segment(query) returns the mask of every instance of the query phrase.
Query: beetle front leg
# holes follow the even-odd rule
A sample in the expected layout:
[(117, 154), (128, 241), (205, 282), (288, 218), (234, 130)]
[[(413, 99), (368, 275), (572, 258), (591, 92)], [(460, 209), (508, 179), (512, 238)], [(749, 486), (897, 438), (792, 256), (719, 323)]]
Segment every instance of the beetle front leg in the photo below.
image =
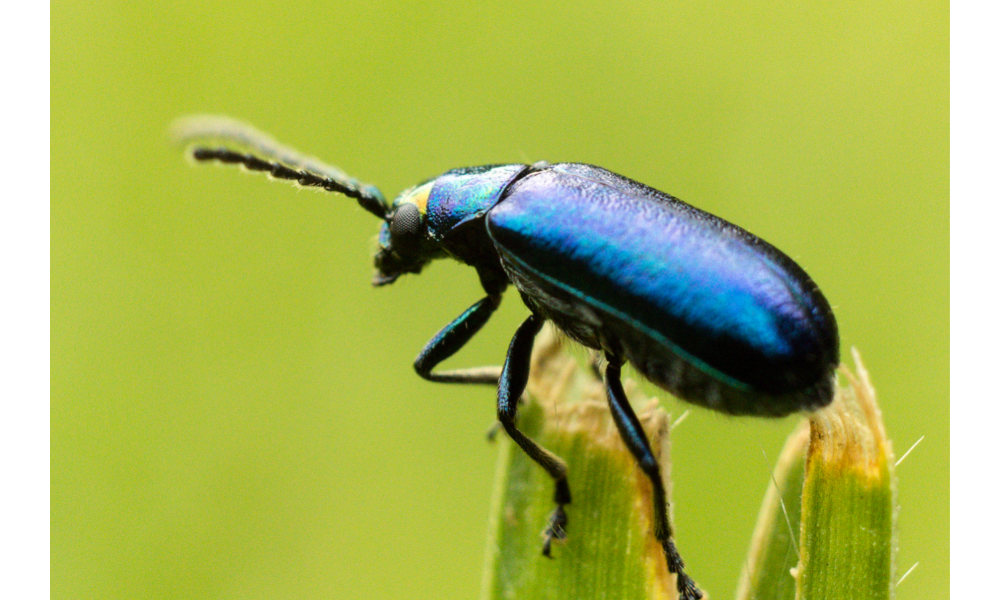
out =
[(530, 359), (534, 339), (544, 323), (544, 319), (537, 315), (531, 315), (517, 330), (510, 344), (498, 386), (498, 419), (512, 440), (519, 445), (528, 456), (543, 468), (555, 481), (554, 499), (557, 506), (549, 518), (549, 523), (544, 534), (543, 555), (550, 557), (552, 539), (566, 539), (565, 529), (567, 522), (564, 505), (570, 503), (571, 499), (567, 478), (567, 468), (564, 461), (526, 436), (516, 427), (517, 403), (526, 386), (530, 368)]
[(501, 299), (500, 294), (487, 296), (475, 304), (437, 333), (424, 347), (414, 362), (414, 367), (419, 376), (427, 380), (444, 383), (469, 383), (497, 385), (500, 379), (500, 367), (485, 367), (461, 369), (439, 372), (431, 372), (436, 366), (457, 352), (481, 329), (499, 306)]
[(621, 361), (607, 353), (608, 362), (605, 372), (605, 385), (607, 397), (613, 418), (622, 439), (652, 484), (654, 511), (654, 535), (661, 544), (664, 550), (669, 571), (677, 575), (677, 587), (681, 600), (697, 600), (702, 598), (702, 593), (684, 570), (684, 564), (673, 541), (673, 533), (669, 518), (667, 500), (659, 464), (652, 452), (647, 437), (624, 392), (621, 381)]

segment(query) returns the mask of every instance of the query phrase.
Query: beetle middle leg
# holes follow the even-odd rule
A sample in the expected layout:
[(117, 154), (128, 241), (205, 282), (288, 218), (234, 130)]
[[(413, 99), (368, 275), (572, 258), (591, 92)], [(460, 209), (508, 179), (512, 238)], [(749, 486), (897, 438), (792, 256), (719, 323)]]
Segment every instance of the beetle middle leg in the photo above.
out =
[(529, 457), (543, 468), (555, 481), (554, 499), (557, 506), (550, 516), (548, 525), (544, 534), (543, 555), (550, 557), (552, 539), (565, 539), (565, 529), (567, 522), (564, 505), (570, 503), (571, 498), (567, 478), (567, 468), (564, 461), (526, 436), (516, 427), (517, 405), (527, 383), (529, 373), (532, 347), (535, 338), (544, 323), (544, 318), (533, 314), (517, 330), (510, 344), (498, 387), (498, 419), (510, 437)]
[(654, 535), (661, 544), (664, 550), (669, 571), (677, 575), (677, 587), (681, 600), (696, 600), (702, 598), (702, 594), (693, 581), (684, 570), (684, 564), (674, 543), (672, 527), (669, 518), (665, 488), (663, 483), (659, 464), (652, 451), (646, 435), (625, 394), (621, 381), (621, 360), (607, 353), (608, 362), (605, 372), (605, 388), (613, 419), (621, 437), (652, 485), (654, 511)]

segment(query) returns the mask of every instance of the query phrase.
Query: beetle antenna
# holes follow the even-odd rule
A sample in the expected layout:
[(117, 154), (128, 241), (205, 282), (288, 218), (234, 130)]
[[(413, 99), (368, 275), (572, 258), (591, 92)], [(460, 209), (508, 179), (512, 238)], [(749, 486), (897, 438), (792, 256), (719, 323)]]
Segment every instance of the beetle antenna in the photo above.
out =
[(245, 123), (227, 117), (206, 115), (181, 118), (172, 127), (173, 136), (178, 143), (189, 145), (189, 157), (200, 162), (217, 161), (221, 163), (242, 165), (246, 170), (264, 172), (276, 179), (288, 180), (303, 186), (318, 187), (331, 192), (337, 192), (358, 200), (361, 207), (384, 220), (388, 211), (386, 200), (377, 188), (354, 179), (336, 167), (324, 163), (314, 158), (304, 156)]

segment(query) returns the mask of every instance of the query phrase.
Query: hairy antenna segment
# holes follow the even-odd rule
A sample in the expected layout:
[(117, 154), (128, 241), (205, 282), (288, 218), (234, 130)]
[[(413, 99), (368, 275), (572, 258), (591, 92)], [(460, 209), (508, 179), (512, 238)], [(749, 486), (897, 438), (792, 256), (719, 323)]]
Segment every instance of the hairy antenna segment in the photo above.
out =
[(307, 157), (247, 124), (227, 117), (206, 115), (189, 117), (178, 120), (172, 127), (172, 136), (179, 144), (191, 146), (189, 155), (196, 161), (205, 162), (214, 160), (226, 164), (239, 164), (249, 171), (264, 172), (276, 179), (292, 181), (304, 186), (321, 188), (327, 191), (340, 193), (358, 200), (361, 207), (383, 220), (387, 215), (387, 205), (381, 193), (376, 187), (359, 181), (337, 168), (312, 157)]

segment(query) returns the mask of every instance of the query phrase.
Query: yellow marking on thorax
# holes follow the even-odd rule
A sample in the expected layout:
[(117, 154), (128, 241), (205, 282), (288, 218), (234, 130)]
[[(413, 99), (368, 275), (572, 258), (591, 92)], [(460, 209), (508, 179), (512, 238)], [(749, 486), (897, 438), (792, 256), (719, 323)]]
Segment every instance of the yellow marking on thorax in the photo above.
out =
[(427, 204), (430, 192), (433, 186), (434, 180), (423, 185), (418, 187), (408, 194), (406, 198), (401, 202), (406, 203), (414, 203), (418, 208), (422, 216), (427, 213)]

